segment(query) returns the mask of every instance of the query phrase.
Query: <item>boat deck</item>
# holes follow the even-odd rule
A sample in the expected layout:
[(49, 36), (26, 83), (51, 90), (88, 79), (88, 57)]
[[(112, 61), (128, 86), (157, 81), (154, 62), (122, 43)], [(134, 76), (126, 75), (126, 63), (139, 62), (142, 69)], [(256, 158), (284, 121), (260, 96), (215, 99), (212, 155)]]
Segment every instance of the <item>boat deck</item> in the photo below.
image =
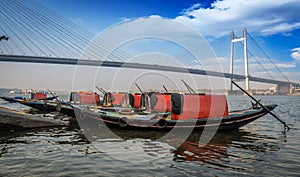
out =
[[(97, 113), (101, 113), (106, 115), (106, 116), (118, 118), (136, 119), (143, 120), (149, 120), (154, 119), (158, 117), (159, 114), (161, 116), (164, 115), (166, 120), (172, 121), (171, 117), (170, 112), (163, 112), (148, 114), (142, 114), (138, 113), (130, 112), (121, 113), (117, 111), (104, 111), (100, 108), (102, 107), (95, 107), (90, 109), (91, 110)], [(229, 117), (241, 115), (247, 113), (257, 112), (257, 110), (249, 109), (242, 109), (244, 110), (231, 111), (227, 117)]]

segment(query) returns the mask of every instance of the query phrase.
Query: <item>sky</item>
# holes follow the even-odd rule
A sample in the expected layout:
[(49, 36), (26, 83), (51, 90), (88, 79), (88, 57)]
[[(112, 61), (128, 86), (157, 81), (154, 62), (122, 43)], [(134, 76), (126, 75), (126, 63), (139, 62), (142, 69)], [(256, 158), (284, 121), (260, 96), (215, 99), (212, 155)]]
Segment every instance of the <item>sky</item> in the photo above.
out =
[(300, 22), (300, 13), (299, 12), (300, 4), (298, 0), (281, 0), (275, 2), (271, 0), (259, 1), (261, 0), (230, 0), (216, 1), (190, 0), (186, 1), (178, 0), (145, 0), (141, 1), (131, 0), (115, 0), (111, 1), (101, 0), (102, 1), (94, 0), (37, 0), (42, 4), (66, 18), (81, 26), (92, 33), (96, 34), (109, 27), (125, 19), (129, 19), (156, 15), (165, 18), (176, 19), (193, 27), (209, 39), (221, 40), (221, 38), (227, 35), (232, 31), (238, 32), (246, 27), (250, 34), (257, 39), (265, 50), (267, 50), (276, 59), (283, 61), (290, 61), (299, 60)]
[[(246, 28), (251, 36), (267, 54), (281, 71), (292, 81), (300, 82), (300, 5), (299, 0), (282, 0), (278, 1), (270, 0), (222, 0), (209, 1), (197, 0), (143, 0), (141, 1), (133, 0), (35, 0), (39, 3), (50, 9), (65, 18), (80, 26), (91, 33), (96, 35), (125, 21), (132, 19), (166, 19), (184, 24), (199, 33), (212, 46), (218, 58), (228, 58), (230, 49), (229, 36), (230, 32), (234, 31), (237, 36), (241, 36), (243, 28)], [(15, 85), (9, 83), (6, 87)], [(151, 30), (151, 26), (147, 26), (148, 30)], [(68, 71), (71, 76), (73, 71)]]

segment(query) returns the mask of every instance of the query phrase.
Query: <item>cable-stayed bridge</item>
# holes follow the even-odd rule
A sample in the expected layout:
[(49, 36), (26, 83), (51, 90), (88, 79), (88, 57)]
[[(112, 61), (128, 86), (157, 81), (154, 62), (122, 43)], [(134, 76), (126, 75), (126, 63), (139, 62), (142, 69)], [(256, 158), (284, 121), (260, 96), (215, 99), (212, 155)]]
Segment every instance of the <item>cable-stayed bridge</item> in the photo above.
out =
[[(197, 58), (181, 59), (187, 64), (183, 67), (171, 67), (170, 63), (156, 63), (150, 64), (148, 63), (128, 61), (132, 56), (125, 52), (119, 49), (114, 51), (108, 60), (101, 60), (102, 56), (96, 51), (111, 51), (114, 47), (111, 43), (100, 39), (96, 45), (92, 46), (93, 50), (86, 51), (85, 58), (80, 58), (82, 52), (94, 37), (94, 35), (81, 28), (33, 0), (22, 1), (20, 0), (14, 0), (8, 1), (4, 0), (0, 0), (0, 17), (1, 21), (0, 34), (3, 38), (0, 43), (0, 61), (5, 62), (23, 62), (51, 64), (84, 65), (122, 68), (132, 68), (187, 73), (219, 77), (223, 77), (234, 80), (245, 81), (247, 90), (250, 90), (249, 81), (273, 84), (277, 85), (279, 93), (290, 93), (293, 87), (300, 88), (300, 83), (291, 82), (279, 69), (272, 61), (269, 57), (264, 57), (265, 63), (274, 64), (272, 69), (267, 65), (262, 62), (261, 58), (252, 57), (248, 58), (249, 53), (253, 55), (247, 46), (247, 34), (246, 30), (243, 37), (236, 37), (232, 32), (231, 37), (231, 55), (225, 63), (224, 67), (230, 69), (221, 71), (212, 67), (198, 68), (194, 68)], [(234, 48), (236, 43), (242, 44), (244, 53), (243, 60), (235, 60), (234, 54)], [(257, 73), (264, 73), (268, 76), (260, 75), (254, 75)], [(276, 76), (270, 75), (276, 71)], [(255, 71), (251, 68), (260, 68)], [(214, 66), (212, 62), (207, 65)]]

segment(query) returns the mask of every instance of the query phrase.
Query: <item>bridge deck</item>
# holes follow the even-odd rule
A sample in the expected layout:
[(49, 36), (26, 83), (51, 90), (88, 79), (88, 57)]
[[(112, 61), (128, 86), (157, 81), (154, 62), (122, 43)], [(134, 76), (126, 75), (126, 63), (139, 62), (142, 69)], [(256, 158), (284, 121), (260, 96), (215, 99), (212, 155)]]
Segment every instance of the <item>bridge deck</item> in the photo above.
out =
[[(225, 73), (213, 71), (209, 71), (198, 69), (181, 68), (177, 67), (163, 66), (146, 64), (132, 63), (116, 62), (110, 61), (82, 60), (77, 59), (65, 58), (44, 57), (28, 56), (5, 55), (0, 55), (0, 61), (5, 62), (16, 62), (35, 63), (54, 64), (77, 65), (99, 66), (121, 68), (119, 67), (127, 68), (144, 69), (153, 70), (166, 71), (183, 73), (187, 73), (199, 75), (204, 75), (218, 77), (232, 78), (233, 79), (241, 80), (245, 79), (245, 76), (236, 74)], [(294, 86), (300, 87), (300, 83), (295, 83), (284, 81), (275, 80), (255, 77), (249, 76), (250, 81), (282, 85), (291, 84)]]

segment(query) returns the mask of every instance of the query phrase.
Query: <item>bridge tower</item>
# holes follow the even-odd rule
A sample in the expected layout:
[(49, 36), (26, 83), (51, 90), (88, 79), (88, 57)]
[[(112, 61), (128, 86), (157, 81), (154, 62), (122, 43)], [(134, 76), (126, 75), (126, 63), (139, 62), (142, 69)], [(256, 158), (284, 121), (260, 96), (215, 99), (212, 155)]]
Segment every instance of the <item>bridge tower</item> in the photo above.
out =
[[(247, 41), (247, 32), (246, 27), (243, 31), (243, 37), (236, 37), (234, 33), (235, 32), (231, 32), (230, 37), (231, 46), (230, 53), (230, 71), (229, 69), (230, 74), (233, 74), (233, 69), (234, 51), (234, 43), (239, 42), (243, 42), (244, 54), (244, 63), (245, 73), (244, 71), (245, 77), (245, 82), (246, 90), (250, 92), (249, 77), (248, 62), (248, 58)], [(233, 86), (231, 82), (230, 83), (230, 88), (231, 92), (233, 90)], [(233, 80), (231, 77), (231, 81)]]

